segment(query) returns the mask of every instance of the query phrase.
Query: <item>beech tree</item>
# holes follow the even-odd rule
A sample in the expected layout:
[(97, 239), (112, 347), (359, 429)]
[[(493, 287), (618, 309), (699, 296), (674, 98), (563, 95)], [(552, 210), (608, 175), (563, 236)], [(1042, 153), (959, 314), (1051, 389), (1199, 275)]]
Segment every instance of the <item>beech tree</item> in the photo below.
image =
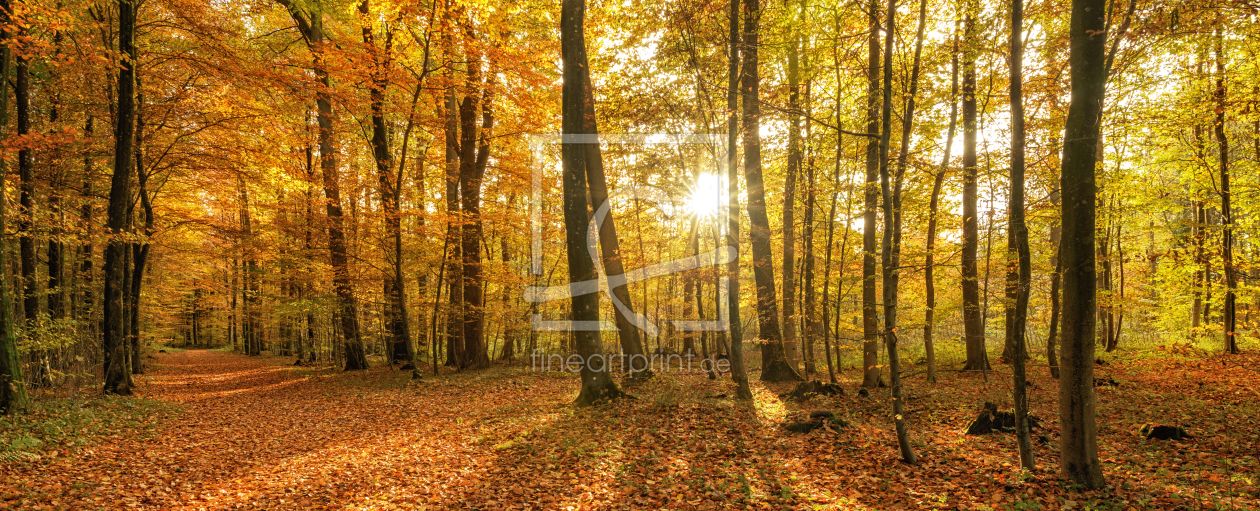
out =
[(1059, 403), (1061, 431), (1060, 456), (1060, 471), (1074, 482), (1089, 488), (1100, 488), (1105, 484), (1098, 456), (1096, 414), (1096, 403), (1093, 389), (1096, 291), (1095, 240), (1096, 168), (1100, 130), (1098, 120), (1102, 116), (1107, 74), (1105, 65), (1106, 27), (1106, 3), (1094, 0), (1073, 0), (1070, 36), (1072, 43), (1069, 58), (1072, 96), (1065, 127), (1061, 181), (1063, 234), (1060, 254), (1063, 266), (1063, 292)]

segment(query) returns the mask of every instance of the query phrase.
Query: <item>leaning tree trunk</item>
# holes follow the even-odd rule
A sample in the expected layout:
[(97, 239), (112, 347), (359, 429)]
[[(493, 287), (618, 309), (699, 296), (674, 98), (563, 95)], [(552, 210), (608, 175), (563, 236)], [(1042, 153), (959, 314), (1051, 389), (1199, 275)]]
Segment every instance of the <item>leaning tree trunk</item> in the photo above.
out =
[(796, 381), (802, 379), (787, 360), (778, 317), (778, 303), (775, 290), (771, 235), (767, 213), (761, 161), (759, 74), (759, 38), (761, 10), (759, 0), (745, 0), (744, 5), (745, 24), (743, 38), (744, 61), (742, 74), (745, 172), (750, 222), (755, 284), (757, 288), (757, 307), (762, 347), (762, 371), (761, 380), (769, 382)]
[[(634, 314), (630, 291), (626, 281), (621, 249), (612, 204), (608, 202), (607, 180), (604, 171), (600, 146), (596, 143), (584, 146), (591, 154), (587, 156), (586, 181), (591, 210), (595, 211), (607, 204), (607, 210), (598, 232), (601, 260), (611, 293), (624, 307), (613, 307), (614, 319), (622, 352), (630, 358), (629, 374), (631, 378), (645, 379), (653, 376), (650, 365), (640, 369), (633, 368), (634, 355), (647, 355), (640, 329), (629, 317)], [(585, 96), (584, 112), (585, 122), (589, 123), (589, 133), (598, 133), (598, 129), (592, 93)], [(589, 82), (584, 85), (588, 91), (594, 88)]]
[(1071, 101), (1066, 121), (1061, 182), (1063, 236), (1061, 254), (1063, 269), (1063, 325), (1059, 405), (1061, 432), (1060, 453), (1060, 469), (1071, 481), (1087, 488), (1100, 488), (1105, 485), (1097, 450), (1096, 404), (1093, 387), (1093, 357), (1095, 346), (1096, 269), (1095, 258), (1096, 151), (1100, 140), (1100, 122), (1106, 82), (1104, 59), (1105, 33), (1106, 3), (1100, 0), (1073, 0), (1072, 22), (1070, 31)]
[(738, 195), (738, 129), (739, 115), (737, 111), (739, 96), (738, 86), (740, 82), (739, 67), (740, 32), (739, 28), (740, 0), (731, 0), (729, 8), (729, 36), (727, 105), (728, 117), (727, 122), (728, 226), (726, 240), (727, 247), (735, 251), (735, 256), (727, 265), (728, 289), (728, 316), (732, 378), (737, 385), (736, 396), (742, 400), (751, 400), (752, 396), (743, 355), (743, 337), (740, 308), (739, 247), (740, 218)]
[[(862, 387), (884, 386), (878, 365), (878, 329), (876, 253), (878, 249), (876, 242), (876, 219), (879, 196), (879, 167), (880, 141), (876, 138), (868, 138), (866, 150), (866, 176), (864, 190), (863, 239), (863, 282), (862, 287), (863, 359), (864, 375)], [(867, 133), (876, 133), (879, 128), (880, 65), (878, 0), (871, 0), (868, 16), (869, 24), (867, 82)]]
[(136, 7), (133, 0), (119, 0), (119, 49), (122, 56), (119, 63), (117, 118), (115, 134), (114, 167), (109, 196), (108, 217), (109, 238), (105, 255), (104, 330), (104, 382), (103, 389), (106, 394), (131, 395), (126, 341), (124, 287), (127, 245), (122, 236), (126, 228), (131, 191), (130, 187), (133, 164), (133, 140), (135, 124), (135, 76), (136, 48), (134, 42), (136, 22)]
[(985, 338), (980, 301), (977, 266), (978, 238), (977, 186), (978, 168), (976, 149), (977, 136), (976, 61), (979, 45), (976, 26), (979, 5), (973, 0), (965, 3), (967, 9), (964, 18), (963, 73), (963, 98), (962, 102), (964, 143), (963, 150), (963, 214), (961, 268), (966, 357), (964, 370), (987, 371), (990, 367), (985, 346)]
[[(563, 0), (561, 16), (561, 44), (563, 64), (562, 113), (563, 133), (595, 137), (593, 118), (588, 120), (586, 104), (591, 101), (588, 63), (585, 46), (584, 28), (585, 0)], [(596, 279), (594, 264), (587, 250), (587, 170), (589, 158), (595, 153), (586, 146), (597, 141), (581, 140), (579, 144), (570, 142), (562, 144), (563, 184), (563, 208), (570, 282), (576, 283)], [(581, 324), (590, 325), (598, 322), (599, 295), (594, 293), (571, 295), (571, 312), (574, 328), (573, 335), (578, 353), (583, 359), (581, 366), (581, 390), (575, 404), (582, 406), (624, 395), (610, 376), (606, 364), (601, 363), (597, 370), (591, 361), (602, 354), (599, 328), (577, 328)]]

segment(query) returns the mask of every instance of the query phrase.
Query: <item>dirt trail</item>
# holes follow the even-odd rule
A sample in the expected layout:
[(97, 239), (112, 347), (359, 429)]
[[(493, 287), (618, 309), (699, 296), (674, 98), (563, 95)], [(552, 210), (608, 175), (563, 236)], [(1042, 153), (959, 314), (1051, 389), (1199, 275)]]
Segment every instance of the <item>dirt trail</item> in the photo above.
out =
[(368, 373), (324, 375), (283, 365), (281, 359), (254, 359), (215, 351), (190, 351), (160, 355), (157, 370), (140, 378), (136, 395), (179, 403), (182, 410), (147, 440), (118, 435), (103, 444), (74, 451), (72, 455), (0, 470), (10, 491), (43, 493), (51, 509), (222, 509), (403, 508), (444, 508), (461, 506), (438, 496), (446, 486), (459, 486), (466, 474), (450, 467), (466, 467), (476, 454), (457, 424), (470, 419), (457, 411), (479, 397), (462, 395), (459, 385), (419, 392), (403, 383), (402, 375), (381, 367)]

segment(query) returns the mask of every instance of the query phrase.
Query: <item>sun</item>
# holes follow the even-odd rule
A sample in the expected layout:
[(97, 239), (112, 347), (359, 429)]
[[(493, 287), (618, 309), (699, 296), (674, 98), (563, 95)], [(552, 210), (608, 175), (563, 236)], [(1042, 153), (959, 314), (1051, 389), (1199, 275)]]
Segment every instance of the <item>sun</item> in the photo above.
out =
[(721, 206), (722, 190), (722, 182), (721, 175), (706, 173), (700, 175), (694, 187), (690, 201), (690, 211), (698, 217), (705, 217), (717, 215)]

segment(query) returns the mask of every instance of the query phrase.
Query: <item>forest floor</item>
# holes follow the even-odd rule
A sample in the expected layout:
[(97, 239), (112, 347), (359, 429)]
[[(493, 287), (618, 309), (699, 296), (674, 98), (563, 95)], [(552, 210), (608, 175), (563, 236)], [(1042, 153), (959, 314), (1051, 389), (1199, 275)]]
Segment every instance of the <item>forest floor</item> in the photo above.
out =
[[(1009, 409), (1010, 378), (1005, 365), (987, 375), (943, 372), (940, 384), (926, 384), (921, 374), (907, 378), (908, 418), (920, 465), (899, 463), (886, 388), (857, 397), (851, 369), (841, 380), (847, 395), (787, 404), (775, 396), (791, 386), (754, 384), (755, 406), (706, 395), (733, 394), (729, 380), (710, 381), (701, 375), (668, 375), (628, 390), (639, 398), (579, 410), (571, 407), (578, 385), (573, 374), (524, 372), (519, 366), (427, 377), (417, 384), (386, 365), (355, 373), (291, 366), (288, 358), (250, 358), (213, 350), (159, 354), (153, 371), (138, 378), (138, 398), (92, 398), (39, 406), (32, 414), (0, 426), (0, 509), (719, 509), (1260, 509), (1260, 395), (1256, 394), (1260, 357), (1254, 352), (1232, 357), (1168, 353), (1155, 357), (1117, 357), (1097, 371), (1120, 385), (1098, 388), (1099, 450), (1109, 488), (1082, 492), (1057, 477), (1057, 385), (1042, 368), (1032, 368), (1032, 411), (1043, 420), (1045, 444), (1035, 444), (1038, 471), (1020, 471), (1013, 435), (966, 436), (962, 433), (986, 399)], [(796, 434), (783, 430), (784, 418), (825, 408), (850, 422), (847, 428)], [(1195, 437), (1187, 442), (1144, 440), (1136, 430), (1146, 422), (1184, 425)]]

